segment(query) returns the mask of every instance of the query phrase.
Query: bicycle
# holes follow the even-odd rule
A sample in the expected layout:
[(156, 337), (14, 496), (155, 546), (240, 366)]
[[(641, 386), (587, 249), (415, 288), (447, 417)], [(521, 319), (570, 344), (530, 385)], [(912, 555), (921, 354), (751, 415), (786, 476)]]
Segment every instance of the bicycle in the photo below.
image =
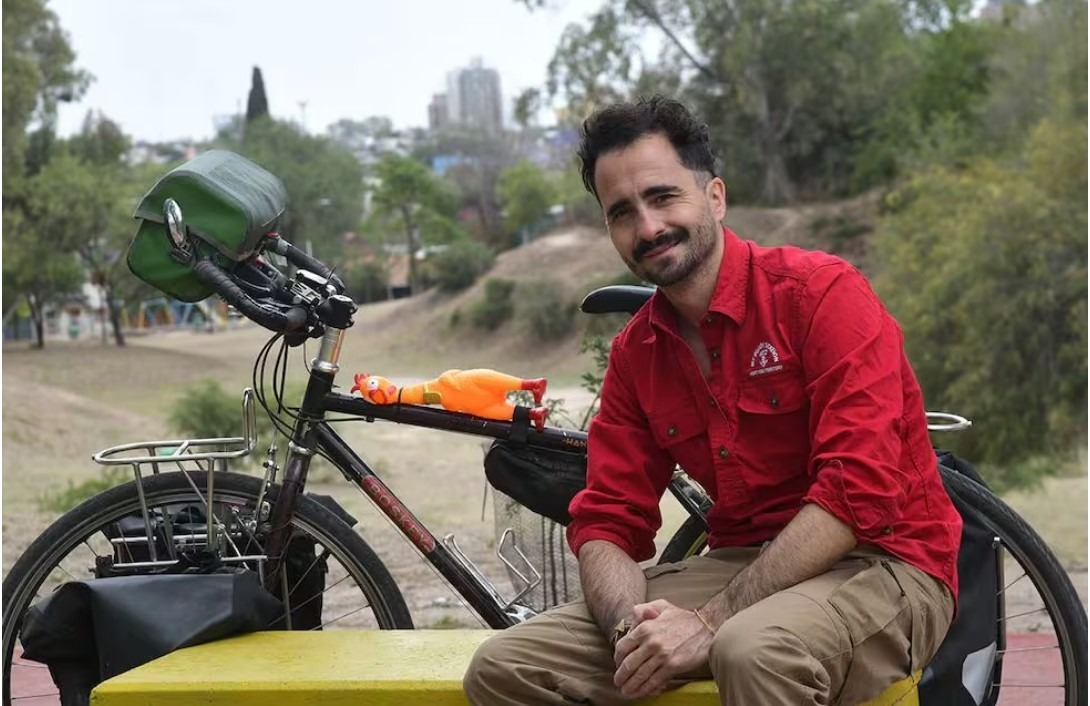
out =
[[(378, 420), (511, 441), (537, 450), (586, 456), (586, 433), (549, 426), (538, 432), (520, 415), (510, 422), (487, 420), (434, 408), (376, 404), (334, 390), (341, 348), (356, 307), (331, 269), (270, 233), (255, 255), (227, 272), (210, 259), (197, 259), (193, 272), (239, 312), (275, 333), (254, 362), (254, 387), (243, 395), (244, 436), (231, 438), (162, 440), (121, 445), (97, 453), (96, 462), (132, 467), (134, 480), (94, 496), (58, 519), (22, 555), (3, 582), (4, 703), (20, 700), (17, 683), (30, 665), (16, 658), (22, 616), (46, 590), (84, 570), (96, 578), (167, 571), (195, 551), (213, 552), (220, 561), (256, 571), (267, 589), (283, 600), (288, 629), (339, 627), (393, 629), (413, 629), (412, 618), (399, 588), (383, 561), (336, 507), (304, 493), (313, 456), (326, 457), (348, 482), (358, 486), (489, 628), (504, 629), (535, 614), (521, 599), (540, 577), (506, 532), (497, 549), (498, 557), (523, 584), (515, 597), (507, 600), (460, 549), (451, 534), (441, 540), (403, 504), (380, 477), (331, 426), (344, 419)], [(1064, 683), (1058, 685), (1065, 704), (1086, 704), (1086, 614), (1076, 592), (1056, 558), (1027, 524), (985, 488), (943, 466), (945, 485), (962, 513), (972, 513), (994, 532), (995, 542), (1024, 572), (1000, 590), (995, 663), (1010, 662), (1018, 649), (1005, 645), (1006, 627), (1021, 617), (1004, 611), (1012, 590), (1026, 579), (1039, 594), (1055, 640)], [(679, 561), (704, 549), (708, 496), (679, 469), (668, 487), (690, 514), (667, 545), (659, 562)], [(255, 402), (264, 408), (281, 434), (289, 439), (282, 480), (272, 447), (261, 478), (229, 472), (225, 465), (255, 449)], [(298, 408), (283, 404), (283, 377), (287, 350), (312, 336), (322, 340)], [(646, 288), (612, 287), (590, 294), (582, 306), (587, 313), (633, 313), (651, 294)], [(173, 247), (184, 248), (190, 238), (177, 205), (168, 203), (165, 226)], [(260, 255), (275, 251), (298, 269), (291, 281)], [(288, 562), (295, 542), (311, 547), (302, 564)], [(272, 369), (272, 403), (265, 394), (268, 358), (280, 343)], [(314, 573), (321, 573), (321, 593), (298, 593)], [(988, 703), (995, 703), (1000, 689), (1025, 689), (1025, 685), (986, 685)], [(291, 619), (314, 610), (317, 601), (318, 623)], [(941, 420), (948, 429), (968, 422), (950, 417)], [(86, 547), (89, 558), (75, 554)]]

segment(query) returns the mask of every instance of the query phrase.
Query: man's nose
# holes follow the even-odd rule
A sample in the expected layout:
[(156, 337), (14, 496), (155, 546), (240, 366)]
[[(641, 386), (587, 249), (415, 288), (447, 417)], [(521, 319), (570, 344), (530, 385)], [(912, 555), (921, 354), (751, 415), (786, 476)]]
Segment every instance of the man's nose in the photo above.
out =
[(665, 224), (652, 209), (640, 208), (637, 210), (636, 233), (638, 238), (649, 241), (657, 238), (665, 229)]

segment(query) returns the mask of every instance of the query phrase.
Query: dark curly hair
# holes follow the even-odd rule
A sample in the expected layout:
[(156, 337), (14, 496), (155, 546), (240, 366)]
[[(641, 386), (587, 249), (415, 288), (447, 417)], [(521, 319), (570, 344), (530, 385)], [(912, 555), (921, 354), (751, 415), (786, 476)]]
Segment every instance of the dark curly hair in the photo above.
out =
[(586, 189), (598, 199), (594, 181), (596, 164), (602, 154), (627, 147), (643, 137), (653, 134), (661, 134), (668, 139), (679, 156), (681, 164), (707, 180), (716, 176), (716, 157), (710, 142), (708, 126), (702, 122), (681, 102), (659, 95), (648, 98), (640, 98), (634, 102), (617, 103), (598, 110), (584, 121), (580, 143), (577, 154), (581, 162), (581, 176)]

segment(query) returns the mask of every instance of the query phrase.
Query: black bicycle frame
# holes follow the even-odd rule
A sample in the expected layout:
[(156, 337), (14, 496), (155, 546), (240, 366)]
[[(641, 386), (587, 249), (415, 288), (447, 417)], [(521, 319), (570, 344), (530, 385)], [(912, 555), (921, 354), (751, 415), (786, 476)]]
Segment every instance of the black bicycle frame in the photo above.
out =
[[(492, 629), (501, 629), (520, 622), (499, 605), (488, 590), (413, 514), (374, 472), (332, 428), (328, 422), (322, 421), (314, 426), (319, 447), (351, 482), (359, 486), (364, 492), (417, 548)], [(402, 405), (376, 405), (362, 399), (330, 392), (322, 399), (325, 411), (347, 414), (369, 420), (380, 419), (415, 426), (508, 440), (520, 432), (518, 423), (488, 420), (440, 409)], [(527, 444), (546, 449), (586, 450), (586, 433), (546, 427), (543, 431), (521, 429)]]
[(347, 479), (359, 487), (457, 591), (491, 628), (502, 629), (520, 621), (509, 613), (492, 586), (483, 577), (479, 578), (428, 530), (397, 497), (366, 462), (340, 437), (325, 418), (327, 413), (339, 413), (371, 421), (379, 419), (421, 427), (500, 439), (516, 439), (539, 448), (585, 452), (587, 445), (586, 433), (580, 431), (549, 428), (540, 431), (530, 428), (528, 418), (516, 422), (490, 420), (436, 408), (408, 405), (376, 405), (364, 399), (331, 392), (336, 369), (325, 372), (314, 369), (311, 374), (289, 448), (280, 494), (270, 514), (270, 531), (266, 548), (268, 559), (266, 577), (270, 590), (277, 590), (282, 555), (290, 534), (289, 530), (297, 499), (304, 489), (311, 458), (317, 449), (328, 456)]
[[(377, 405), (362, 398), (331, 392), (336, 368), (326, 371), (312, 370), (291, 442), (279, 497), (270, 514), (270, 532), (266, 548), (268, 559), (266, 574), (269, 587), (274, 591), (280, 576), (280, 559), (289, 537), (289, 530), (297, 499), (304, 489), (311, 458), (318, 449), (331, 460), (348, 480), (359, 487), (457, 591), (491, 628), (500, 629), (516, 624), (521, 619), (512, 614), (486, 578), (479, 576), (434, 536), (397, 497), (366, 462), (339, 436), (326, 419), (326, 413), (339, 413), (371, 422), (378, 419), (425, 428), (521, 442), (537, 448), (583, 453), (587, 451), (587, 434), (583, 431), (548, 427), (539, 431), (532, 428), (527, 418), (510, 421), (491, 420), (438, 408), (412, 405)], [(703, 519), (707, 500), (680, 483), (672, 482), (669, 488), (689, 513)]]

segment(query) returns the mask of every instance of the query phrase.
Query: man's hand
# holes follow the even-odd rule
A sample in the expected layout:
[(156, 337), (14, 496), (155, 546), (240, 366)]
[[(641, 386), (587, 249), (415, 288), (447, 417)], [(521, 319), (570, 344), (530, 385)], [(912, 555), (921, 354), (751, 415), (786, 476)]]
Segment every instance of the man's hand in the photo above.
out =
[(706, 662), (714, 636), (694, 612), (682, 609), (664, 600), (657, 600), (650, 603), (636, 605), (633, 612), (636, 625), (630, 633), (617, 642), (615, 656), (618, 667), (614, 679), (615, 684), (624, 696), (632, 699), (660, 693), (672, 677), (694, 670)]

